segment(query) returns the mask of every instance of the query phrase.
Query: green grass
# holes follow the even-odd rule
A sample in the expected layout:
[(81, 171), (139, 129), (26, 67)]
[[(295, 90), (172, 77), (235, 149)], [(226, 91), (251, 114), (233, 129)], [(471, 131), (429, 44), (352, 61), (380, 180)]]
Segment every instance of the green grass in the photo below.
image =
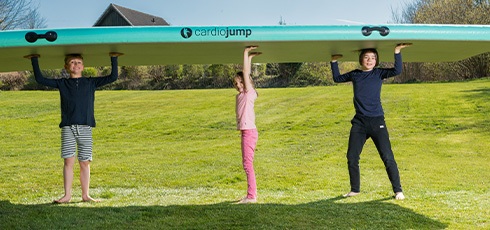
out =
[(62, 162), (60, 158), (59, 96), (57, 91), (0, 92), (0, 229), (245, 229), (488, 229), (490, 212), (489, 154), (490, 144), (490, 79), (456, 83), (384, 85), (382, 95), (387, 123), (407, 200), (393, 200), (391, 186), (372, 141), (368, 140), (361, 157), (361, 195), (347, 199), (339, 197), (349, 189), (345, 155), (351, 118), (354, 114), (352, 102), (352, 89), (350, 85), (319, 87), (274, 89), (259, 89), (256, 110), (259, 139), (255, 161), (260, 203), (251, 205), (235, 205), (231, 203), (246, 194), (246, 180), (241, 164), (239, 132), (235, 130), (234, 106), (236, 91), (232, 89), (169, 91), (100, 91), (96, 93), (96, 114), (97, 126), (94, 130), (94, 160), (92, 164), (91, 196), (104, 200), (100, 203), (81, 203), (78, 165), (76, 169), (72, 203), (64, 205), (50, 205), (51, 201), (63, 195)]

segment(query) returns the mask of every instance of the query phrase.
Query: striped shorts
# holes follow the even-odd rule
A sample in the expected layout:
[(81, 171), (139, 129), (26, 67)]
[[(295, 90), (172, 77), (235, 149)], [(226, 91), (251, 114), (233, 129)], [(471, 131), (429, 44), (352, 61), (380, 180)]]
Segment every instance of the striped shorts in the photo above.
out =
[(70, 126), (63, 126), (61, 129), (61, 157), (65, 159), (68, 158), (74, 157), (76, 152), (78, 146), (78, 161), (92, 161), (92, 148), (93, 144), (92, 133), (92, 127), (85, 125), (72, 125)]

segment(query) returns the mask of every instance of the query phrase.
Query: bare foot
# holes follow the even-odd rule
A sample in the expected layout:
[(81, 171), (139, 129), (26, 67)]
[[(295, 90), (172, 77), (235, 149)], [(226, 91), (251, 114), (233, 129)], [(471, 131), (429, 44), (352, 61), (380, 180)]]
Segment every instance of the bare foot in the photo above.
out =
[(96, 202), (96, 203), (100, 202), (100, 200), (94, 199), (91, 197), (86, 197), (88, 198), (83, 198), (82, 201), (85, 202)]
[(343, 197), (351, 197), (356, 196), (360, 194), (360, 192), (354, 192), (350, 191), (349, 193), (343, 195)]
[(69, 203), (71, 199), (71, 197), (67, 196), (65, 196), (57, 200), (54, 200), (53, 203), (56, 204)]
[(404, 200), (405, 198), (404, 194), (402, 193), (404, 192), (397, 192), (395, 195), (395, 199), (398, 200)]
[(244, 198), (237, 202), (237, 204), (243, 204), (252, 203), (256, 203), (257, 201), (257, 199), (255, 198), (250, 198), (244, 197)]

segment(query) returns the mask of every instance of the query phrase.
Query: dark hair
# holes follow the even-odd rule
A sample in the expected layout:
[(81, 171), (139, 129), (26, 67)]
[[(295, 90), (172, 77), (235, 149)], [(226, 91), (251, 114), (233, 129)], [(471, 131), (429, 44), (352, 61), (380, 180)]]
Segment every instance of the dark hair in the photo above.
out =
[(380, 65), (379, 64), (379, 56), (377, 50), (373, 48), (367, 48), (369, 49), (364, 49), (360, 50), (359, 59), (359, 64), (362, 65), (363, 56), (367, 53), (374, 53), (376, 57), (376, 66)]
[(83, 56), (80, 54), (68, 54), (66, 55), (64, 60), (65, 64), (69, 64), (67, 62), (71, 60), (72, 59), (78, 58), (79, 59), (83, 60)]

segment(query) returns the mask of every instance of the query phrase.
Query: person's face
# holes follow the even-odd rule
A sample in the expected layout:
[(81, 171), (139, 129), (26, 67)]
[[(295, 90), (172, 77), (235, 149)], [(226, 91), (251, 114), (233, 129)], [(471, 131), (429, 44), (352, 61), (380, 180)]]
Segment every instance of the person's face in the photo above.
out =
[(244, 85), (242, 80), (240, 76), (236, 76), (234, 79), (234, 86), (236, 90), (237, 88), (237, 91), (241, 93), (242, 92), (243, 92)]
[(371, 52), (366, 52), (362, 57), (362, 69), (366, 71), (372, 70), (376, 65), (377, 58), (375, 53)]
[(81, 74), (84, 68), (83, 60), (79, 58), (73, 58), (69, 60), (68, 61), (65, 65), (65, 69), (70, 73), (75, 74)]

